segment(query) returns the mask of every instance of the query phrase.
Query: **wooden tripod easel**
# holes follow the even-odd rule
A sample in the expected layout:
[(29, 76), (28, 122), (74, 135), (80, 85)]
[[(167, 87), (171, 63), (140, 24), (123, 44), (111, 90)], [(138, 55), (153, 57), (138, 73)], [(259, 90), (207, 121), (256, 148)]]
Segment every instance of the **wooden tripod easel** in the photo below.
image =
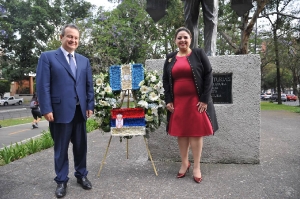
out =
[[(107, 146), (105, 154), (103, 158), (99, 169), (98, 174), (97, 176), (100, 177), (100, 174), (107, 156), (108, 150), (109, 147), (113, 136), (111, 135), (109, 140), (108, 142), (108, 146)], [(147, 141), (144, 135), (144, 141), (146, 146), (147, 152), (152, 164), (153, 169), (156, 175), (157, 177), (158, 175), (158, 174), (154, 163), (149, 149)], [(130, 99), (129, 95), (130, 97), (129, 91), (131, 90), (124, 90), (123, 92), (122, 90), (123, 96), (121, 96), (121, 107), (123, 103), (125, 97), (126, 91), (128, 92), (127, 107), (129, 109)], [(128, 147), (129, 143), (127, 138), (126, 146), (127, 156), (127, 160), (128, 158)], [(137, 103), (136, 97), (133, 93), (133, 96), (135, 104)]]

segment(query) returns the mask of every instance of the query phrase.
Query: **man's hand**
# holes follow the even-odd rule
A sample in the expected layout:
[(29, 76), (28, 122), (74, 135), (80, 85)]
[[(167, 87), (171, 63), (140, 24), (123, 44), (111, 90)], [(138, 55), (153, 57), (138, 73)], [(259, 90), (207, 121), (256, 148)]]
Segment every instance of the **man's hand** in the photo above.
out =
[(47, 121), (52, 122), (54, 121), (53, 113), (51, 112), (46, 114), (45, 113), (44, 117)]
[(87, 110), (86, 113), (87, 118), (91, 117), (93, 113), (93, 111), (91, 110)]

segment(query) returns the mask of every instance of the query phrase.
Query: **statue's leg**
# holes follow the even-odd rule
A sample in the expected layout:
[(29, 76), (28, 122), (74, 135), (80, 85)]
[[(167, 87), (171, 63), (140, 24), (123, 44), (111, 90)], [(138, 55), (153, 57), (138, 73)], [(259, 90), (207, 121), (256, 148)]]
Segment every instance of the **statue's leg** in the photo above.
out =
[(204, 41), (205, 51), (208, 56), (214, 56), (216, 52), (217, 29), (218, 15), (218, 0), (201, 0), (202, 2), (202, 8), (204, 24)]
[(185, 23), (185, 27), (189, 29), (190, 30), (192, 35), (191, 48), (195, 48), (198, 47), (198, 37), (199, 33), (198, 24), (199, 13), (200, 5), (200, 0), (186, 0), (184, 5)]

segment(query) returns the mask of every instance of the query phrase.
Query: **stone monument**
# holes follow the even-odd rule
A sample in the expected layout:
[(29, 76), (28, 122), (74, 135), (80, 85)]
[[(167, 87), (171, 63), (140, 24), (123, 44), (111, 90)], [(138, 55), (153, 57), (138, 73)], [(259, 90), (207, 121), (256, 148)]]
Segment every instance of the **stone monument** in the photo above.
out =
[[(248, 54), (250, 55), (214, 56), (208, 56), (213, 69), (213, 88), (212, 95), (219, 125), (219, 129), (214, 136), (209, 136), (204, 138), (204, 142), (201, 161), (209, 163), (247, 163), (254, 164), (259, 163), (260, 133), (260, 87), (261, 82), (260, 59), (259, 55)], [(176, 137), (168, 136), (165, 130), (165, 126), (161, 126), (160, 129), (150, 133), (149, 144), (153, 159), (157, 161), (180, 161), (179, 151)], [(156, 59), (154, 60), (146, 60), (145, 67), (150, 70), (158, 70), (161, 75), (165, 59)]]
[[(185, 20), (186, 26), (194, 34), (193, 39), (192, 48), (198, 46), (198, 19), (200, 2), (202, 5), (202, 11), (204, 16), (205, 32), (205, 50), (209, 57), (213, 70), (213, 86), (212, 95), (219, 125), (219, 129), (214, 136), (205, 137), (201, 161), (209, 163), (246, 163), (255, 164), (259, 163), (260, 131), (260, 91), (261, 85), (260, 56), (254, 54), (231, 56), (215, 56), (216, 36), (217, 16), (218, 0), (185, 0)], [(176, 137), (168, 136), (165, 130), (165, 126), (161, 126), (159, 130), (150, 134), (149, 144), (154, 160), (167, 161), (180, 161), (179, 151)], [(252, 0), (231, 0), (232, 8), (239, 10), (238, 14), (242, 14), (250, 9), (252, 4)], [(162, 76), (162, 71), (165, 59), (157, 59), (155, 60), (146, 60), (145, 67), (149, 70), (157, 70)], [(147, 0), (152, 2), (157, 0)], [(155, 20), (160, 20), (156, 17)]]

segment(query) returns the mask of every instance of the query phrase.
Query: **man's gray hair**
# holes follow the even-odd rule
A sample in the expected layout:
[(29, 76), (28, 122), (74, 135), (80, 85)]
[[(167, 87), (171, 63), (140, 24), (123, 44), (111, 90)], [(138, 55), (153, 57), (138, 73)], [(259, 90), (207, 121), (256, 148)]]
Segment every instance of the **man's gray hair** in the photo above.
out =
[(65, 24), (61, 30), (61, 35), (64, 36), (65, 34), (65, 29), (69, 27), (70, 28), (72, 28), (78, 30), (79, 33), (79, 28), (74, 24), (66, 24), (66, 26)]

